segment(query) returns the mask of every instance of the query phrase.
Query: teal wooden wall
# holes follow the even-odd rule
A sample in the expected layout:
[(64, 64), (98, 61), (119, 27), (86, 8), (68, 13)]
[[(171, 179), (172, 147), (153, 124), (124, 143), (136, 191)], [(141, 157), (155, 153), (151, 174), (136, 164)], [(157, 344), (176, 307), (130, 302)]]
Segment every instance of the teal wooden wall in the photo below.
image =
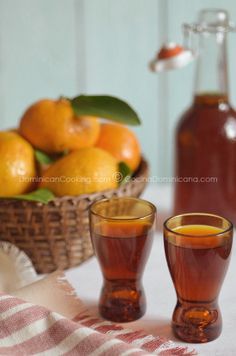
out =
[[(148, 62), (167, 37), (182, 43), (181, 23), (195, 20), (198, 10), (204, 7), (217, 7), (229, 9), (232, 19), (236, 19), (236, 6), (234, 0), (91, 0), (0, 0), (0, 128), (14, 127), (27, 105), (42, 97), (57, 97), (61, 95), (73, 96), (79, 93), (107, 93), (119, 96), (129, 101), (139, 112), (143, 122), (142, 127), (135, 129), (141, 141), (144, 153), (151, 163), (152, 173), (160, 177), (172, 176), (173, 158), (173, 144), (174, 128), (180, 114), (191, 101), (193, 84), (194, 64), (175, 72), (164, 73), (157, 75), (148, 71)], [(232, 102), (236, 104), (235, 64), (236, 52), (236, 35), (230, 35), (230, 64)]]

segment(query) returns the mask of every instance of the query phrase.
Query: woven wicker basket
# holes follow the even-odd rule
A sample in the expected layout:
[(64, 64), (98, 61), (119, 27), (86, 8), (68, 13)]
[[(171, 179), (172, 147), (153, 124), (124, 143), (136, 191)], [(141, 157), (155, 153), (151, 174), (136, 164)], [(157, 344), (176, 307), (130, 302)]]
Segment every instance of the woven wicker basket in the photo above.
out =
[(102, 192), (74, 197), (68, 197), (56, 198), (46, 205), (36, 202), (5, 199), (0, 200), (0, 240), (11, 242), (24, 251), (31, 259), (38, 273), (48, 273), (58, 269), (66, 269), (78, 265), (93, 255), (93, 250), (90, 239), (88, 215), (89, 206), (96, 200), (118, 196), (129, 196), (138, 197), (144, 189), (148, 175), (148, 165), (146, 161), (142, 159), (140, 166), (134, 177), (139, 179), (132, 180), (116, 189)]

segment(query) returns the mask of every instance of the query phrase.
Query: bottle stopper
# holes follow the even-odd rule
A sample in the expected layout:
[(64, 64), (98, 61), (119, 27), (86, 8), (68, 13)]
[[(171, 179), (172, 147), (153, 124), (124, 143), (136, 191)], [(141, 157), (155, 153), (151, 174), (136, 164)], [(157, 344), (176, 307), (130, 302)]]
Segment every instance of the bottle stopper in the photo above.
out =
[(150, 69), (154, 72), (158, 72), (180, 68), (186, 65), (191, 62), (194, 58), (194, 55), (192, 51), (184, 47), (173, 42), (169, 42), (169, 43), (164, 44), (158, 52), (156, 56), (150, 63)]

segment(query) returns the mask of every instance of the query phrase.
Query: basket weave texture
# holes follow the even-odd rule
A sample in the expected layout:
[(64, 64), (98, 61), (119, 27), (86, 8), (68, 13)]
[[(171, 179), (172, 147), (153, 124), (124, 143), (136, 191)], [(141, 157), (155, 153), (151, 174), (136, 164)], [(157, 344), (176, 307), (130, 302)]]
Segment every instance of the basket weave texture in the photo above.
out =
[(41, 203), (26, 201), (7, 199), (0, 200), (0, 240), (4, 241), (8, 241), (14, 244), (28, 255), (32, 261), (38, 273), (49, 273), (57, 269), (67, 269), (71, 267), (79, 265), (93, 255), (93, 250), (90, 239), (88, 210), (91, 204), (95, 201), (105, 198), (128, 196), (138, 197), (143, 191), (145, 187), (148, 175), (148, 164), (143, 158), (141, 163), (132, 180), (116, 189), (92, 194), (82, 195), (74, 197), (68, 196), (56, 198), (45, 205)]

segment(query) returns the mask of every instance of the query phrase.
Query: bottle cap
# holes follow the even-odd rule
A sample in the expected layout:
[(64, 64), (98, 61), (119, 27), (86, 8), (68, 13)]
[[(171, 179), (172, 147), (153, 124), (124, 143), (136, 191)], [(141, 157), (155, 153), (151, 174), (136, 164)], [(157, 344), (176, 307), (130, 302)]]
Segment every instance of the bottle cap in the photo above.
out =
[(169, 42), (169, 43), (164, 44), (158, 52), (156, 56), (150, 63), (150, 69), (155, 72), (159, 72), (173, 69), (180, 68), (191, 62), (194, 58), (193, 53), (188, 49), (184, 48), (184, 47), (173, 42)]

